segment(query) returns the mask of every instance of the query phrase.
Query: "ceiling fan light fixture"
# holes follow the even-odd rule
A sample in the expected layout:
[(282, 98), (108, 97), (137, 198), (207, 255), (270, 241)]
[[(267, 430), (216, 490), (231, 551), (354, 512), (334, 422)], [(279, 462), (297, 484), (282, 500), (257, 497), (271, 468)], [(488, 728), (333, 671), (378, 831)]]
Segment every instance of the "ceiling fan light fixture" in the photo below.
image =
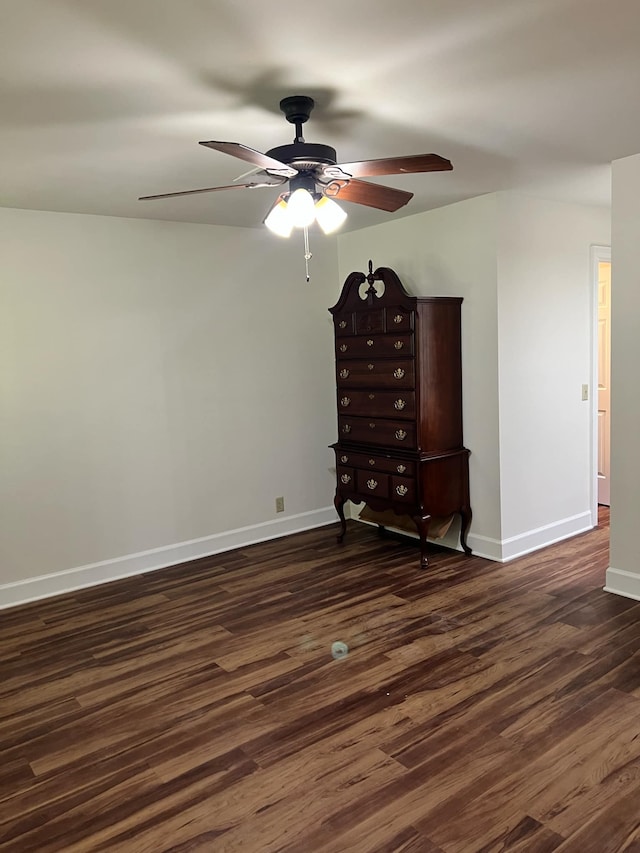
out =
[(264, 220), (264, 224), (272, 233), (285, 238), (289, 237), (294, 227), (301, 228), (308, 228), (315, 220), (325, 235), (333, 233), (341, 227), (347, 217), (346, 213), (335, 201), (317, 193), (311, 194), (306, 188), (299, 188), (290, 193), (283, 194), (273, 206)]
[(293, 223), (291, 220), (290, 213), (286, 199), (281, 197), (275, 205), (271, 209), (264, 221), (265, 226), (273, 233), (277, 235), (285, 238), (289, 237), (293, 228)]
[(316, 215), (314, 198), (308, 190), (300, 186), (292, 192), (288, 200), (287, 207), (290, 221), (294, 227), (301, 228), (307, 227), (311, 225), (315, 219)]
[(323, 195), (315, 204), (315, 218), (325, 235), (330, 234), (338, 230), (347, 218), (347, 214), (337, 203)]

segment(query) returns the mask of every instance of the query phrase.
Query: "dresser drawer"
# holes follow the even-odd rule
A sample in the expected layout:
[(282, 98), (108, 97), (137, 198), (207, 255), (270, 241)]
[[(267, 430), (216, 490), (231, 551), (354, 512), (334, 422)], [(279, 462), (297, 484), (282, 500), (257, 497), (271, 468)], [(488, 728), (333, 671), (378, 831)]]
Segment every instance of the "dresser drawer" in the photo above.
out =
[(396, 421), (385, 419), (350, 417), (339, 415), (338, 420), (339, 432), (341, 439), (347, 441), (401, 448), (416, 448), (416, 432), (414, 423), (407, 421)]
[(343, 390), (339, 388), (338, 393), (338, 413), (361, 415), (369, 417), (382, 417), (414, 419), (416, 410), (415, 399), (415, 391), (400, 391), (396, 392), (388, 391)]
[(415, 381), (414, 361), (410, 359), (367, 360), (352, 360), (338, 359), (336, 363), (337, 379), (339, 387), (373, 387), (382, 389), (405, 388), (413, 388)]
[(355, 489), (355, 473), (354, 469), (343, 465), (337, 465), (336, 471), (338, 484), (347, 488)]
[(385, 329), (385, 318), (384, 309), (375, 309), (373, 310), (357, 312), (355, 316), (355, 330), (358, 335), (373, 333), (382, 333)]
[(336, 350), (338, 357), (354, 358), (359, 357), (367, 358), (376, 357), (395, 357), (407, 355), (413, 355), (413, 335), (409, 333), (400, 334), (382, 334), (358, 336), (347, 339), (342, 339), (336, 342)]
[(405, 477), (391, 476), (390, 497), (394, 501), (410, 503), (415, 503), (416, 499), (416, 484), (415, 479)]
[(336, 337), (339, 337), (354, 334), (354, 320), (352, 312), (346, 312), (346, 313), (338, 315), (334, 317), (334, 324)]
[(356, 470), (356, 483), (358, 493), (364, 496), (366, 501), (366, 496), (382, 498), (389, 498), (389, 475), (375, 472)]
[(338, 466), (351, 466), (367, 470), (403, 475), (407, 477), (415, 477), (416, 466), (413, 461), (384, 456), (377, 453), (365, 454), (342, 449), (340, 450), (336, 449), (336, 460)]
[(404, 308), (391, 306), (386, 309), (386, 330), (390, 333), (397, 331), (405, 331), (413, 328), (413, 312)]

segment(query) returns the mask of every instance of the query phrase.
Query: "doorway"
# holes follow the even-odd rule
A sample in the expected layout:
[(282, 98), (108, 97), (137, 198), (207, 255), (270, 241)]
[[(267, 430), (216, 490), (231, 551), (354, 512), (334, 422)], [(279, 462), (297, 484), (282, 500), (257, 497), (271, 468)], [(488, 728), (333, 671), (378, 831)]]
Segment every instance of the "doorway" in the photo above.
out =
[(592, 523), (596, 526), (598, 522), (598, 506), (610, 506), (610, 375), (611, 353), (611, 247), (595, 246), (591, 250), (593, 293), (593, 307), (592, 402)]
[(597, 396), (598, 452), (597, 479), (598, 504), (610, 507), (610, 373), (611, 351), (611, 262), (599, 261), (598, 266), (598, 373)]

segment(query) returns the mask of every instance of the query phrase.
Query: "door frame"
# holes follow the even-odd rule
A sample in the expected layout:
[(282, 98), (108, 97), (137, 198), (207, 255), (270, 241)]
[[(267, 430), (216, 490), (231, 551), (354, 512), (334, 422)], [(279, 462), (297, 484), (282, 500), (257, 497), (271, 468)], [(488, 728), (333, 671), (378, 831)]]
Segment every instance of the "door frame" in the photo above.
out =
[(599, 262), (611, 262), (611, 247), (603, 245), (592, 245), (590, 249), (591, 293), (591, 389), (590, 400), (591, 404), (590, 431), (591, 454), (590, 477), (590, 500), (592, 525), (597, 527), (598, 521), (598, 310)]

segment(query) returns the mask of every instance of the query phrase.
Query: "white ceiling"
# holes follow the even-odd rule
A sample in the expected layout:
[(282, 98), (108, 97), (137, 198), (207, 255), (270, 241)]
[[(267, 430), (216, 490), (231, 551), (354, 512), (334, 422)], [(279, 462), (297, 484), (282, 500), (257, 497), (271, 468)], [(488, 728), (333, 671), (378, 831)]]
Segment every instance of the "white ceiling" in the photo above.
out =
[(496, 190), (512, 188), (553, 198), (606, 205), (610, 202), (610, 161), (640, 152), (640, 2), (636, 0), (400, 0), (325, 0), (321, 3), (224, 0), (4, 0), (0, 6), (0, 202), (2, 206), (257, 227), (278, 191), (273, 189), (205, 194), (165, 201), (137, 202), (137, 196), (230, 183), (250, 165), (197, 144), (202, 139), (236, 141), (262, 151), (293, 141), (293, 129), (278, 110), (279, 99), (290, 94), (311, 94), (318, 104), (305, 129), (305, 140), (334, 145), (340, 161), (434, 152), (452, 160), (454, 172), (370, 179), (416, 193), (410, 204), (394, 215), (347, 203), (348, 228), (359, 228)]

